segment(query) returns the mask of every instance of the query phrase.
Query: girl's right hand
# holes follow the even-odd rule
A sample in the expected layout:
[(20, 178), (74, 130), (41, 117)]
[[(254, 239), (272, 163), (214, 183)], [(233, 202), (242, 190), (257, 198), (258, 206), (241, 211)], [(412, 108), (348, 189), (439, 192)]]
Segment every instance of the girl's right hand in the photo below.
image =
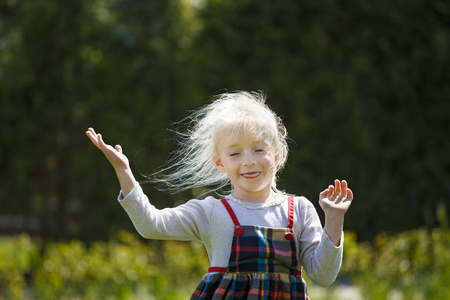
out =
[(96, 147), (102, 151), (108, 160), (114, 168), (120, 184), (123, 195), (128, 195), (138, 184), (129, 166), (129, 161), (127, 157), (123, 154), (121, 146), (117, 145), (113, 147), (103, 142), (101, 134), (96, 133), (93, 128), (89, 128), (86, 133), (89, 138)]
[(123, 154), (121, 146), (117, 144), (114, 148), (111, 145), (105, 144), (100, 133), (96, 133), (93, 128), (89, 128), (86, 134), (94, 145), (103, 152), (106, 157), (111, 164), (116, 170), (121, 169), (129, 169), (129, 161), (127, 157)]

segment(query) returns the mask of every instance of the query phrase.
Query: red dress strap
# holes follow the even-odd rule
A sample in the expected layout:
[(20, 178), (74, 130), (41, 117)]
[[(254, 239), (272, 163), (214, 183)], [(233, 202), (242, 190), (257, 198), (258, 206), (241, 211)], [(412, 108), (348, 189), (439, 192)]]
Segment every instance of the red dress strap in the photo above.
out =
[(239, 236), (243, 234), (243, 230), (240, 226), (240, 224), (234, 212), (229, 204), (225, 198), (224, 197), (221, 201), (225, 207), (231, 218), (235, 226), (235, 234)]
[(294, 220), (294, 198), (293, 196), (289, 196), (288, 198), (289, 204), (288, 221), (288, 228), (291, 229), (293, 228)]
[(233, 221), (233, 222), (235, 225), (236, 226), (240, 226), (240, 224), (234, 212), (229, 204), (225, 198), (224, 197), (221, 201), (225, 207)]

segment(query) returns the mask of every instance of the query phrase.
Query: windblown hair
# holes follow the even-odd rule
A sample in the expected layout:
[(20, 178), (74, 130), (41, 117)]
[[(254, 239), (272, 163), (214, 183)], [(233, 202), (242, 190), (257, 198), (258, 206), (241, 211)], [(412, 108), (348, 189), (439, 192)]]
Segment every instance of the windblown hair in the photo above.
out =
[[(281, 120), (265, 103), (265, 95), (260, 92), (239, 92), (226, 93), (215, 96), (212, 102), (196, 111), (182, 121), (188, 128), (184, 131), (176, 130), (178, 148), (162, 169), (152, 175), (150, 181), (161, 183), (165, 186), (160, 189), (174, 193), (198, 187), (207, 187), (216, 192), (220, 191), (227, 192), (233, 189), (227, 175), (217, 170), (213, 163), (212, 158), (217, 152), (217, 134), (220, 130), (225, 128), (237, 133), (244, 132), (254, 135), (259, 139), (267, 142), (273, 153), (277, 153), (275, 160), (274, 175), (283, 168), (286, 162), (288, 150), (287, 141), (287, 131)], [(272, 189), (277, 190), (275, 175), (272, 184)]]

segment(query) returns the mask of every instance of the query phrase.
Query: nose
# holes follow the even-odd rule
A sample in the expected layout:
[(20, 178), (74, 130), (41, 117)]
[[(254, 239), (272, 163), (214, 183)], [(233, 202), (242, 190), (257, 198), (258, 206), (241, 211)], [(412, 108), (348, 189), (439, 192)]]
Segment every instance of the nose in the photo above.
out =
[(252, 152), (250, 151), (245, 151), (243, 157), (242, 164), (245, 166), (251, 166), (255, 164), (256, 162), (255, 158)]

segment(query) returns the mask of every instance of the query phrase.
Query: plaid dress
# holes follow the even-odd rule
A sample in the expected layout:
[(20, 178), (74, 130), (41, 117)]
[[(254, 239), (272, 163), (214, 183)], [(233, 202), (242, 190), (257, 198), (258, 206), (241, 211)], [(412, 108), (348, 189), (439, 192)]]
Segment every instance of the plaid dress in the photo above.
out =
[(227, 267), (211, 267), (189, 299), (194, 300), (244, 299), (259, 300), (277, 299), (281, 300), (288, 299), (309, 300), (306, 285), (298, 268), (297, 254), (293, 231), (294, 211), (294, 202), (293, 197), (289, 197), (289, 219), (287, 228), (270, 228), (259, 226), (241, 226), (228, 202), (222, 198), (222, 202), (234, 223), (235, 227), (230, 258)]

